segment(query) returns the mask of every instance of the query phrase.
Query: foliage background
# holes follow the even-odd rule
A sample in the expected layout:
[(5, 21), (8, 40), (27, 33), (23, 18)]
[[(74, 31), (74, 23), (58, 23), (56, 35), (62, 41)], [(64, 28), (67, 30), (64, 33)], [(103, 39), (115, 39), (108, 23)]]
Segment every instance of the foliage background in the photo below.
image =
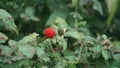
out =
[[(120, 34), (119, 36), (120, 30), (120, 16), (119, 11), (120, 13), (120, 6), (119, 8), (120, 1), (118, 0), (0, 0), (0, 67), (5, 68), (11, 67), (12, 68), (119, 68), (120, 66)], [(50, 39), (44, 39), (43, 30), (47, 27), (51, 27), (55, 28), (57, 34), (54, 38)], [(58, 33), (57, 31), (61, 28), (63, 29), (60, 32), (64, 32), (64, 36), (59, 36), (59, 31)], [(66, 32), (63, 31), (66, 30)]]

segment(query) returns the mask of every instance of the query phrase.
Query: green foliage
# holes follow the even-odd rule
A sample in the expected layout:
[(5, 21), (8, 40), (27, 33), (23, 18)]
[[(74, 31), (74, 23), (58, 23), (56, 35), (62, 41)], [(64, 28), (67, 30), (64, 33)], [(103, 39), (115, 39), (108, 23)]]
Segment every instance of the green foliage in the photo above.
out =
[(6, 41), (7, 39), (8, 41), (8, 37), (4, 34), (0, 32), (0, 43), (5, 43)]
[(110, 24), (113, 18), (116, 11), (117, 11), (118, 5), (119, 4), (118, 0), (106, 0), (108, 9), (108, 14), (109, 16), (107, 20), (107, 30), (110, 26)]
[[(119, 27), (115, 27), (115, 26), (119, 24), (114, 24), (114, 27), (112, 25), (110, 22), (118, 20), (117, 17), (115, 20), (115, 13), (118, 9), (117, 10), (118, 4), (118, 0), (110, 1), (111, 0), (106, 0), (106, 2), (101, 0), (73, 0), (69, 1), (65, 0), (1, 0), (0, 3), (0, 68), (119, 68), (120, 66), (120, 45), (119, 36), (115, 36), (117, 34), (106, 33), (113, 29)], [(45, 27), (50, 27), (54, 28), (55, 32), (55, 36), (52, 38), (45, 38), (43, 35), (43, 31)], [(111, 42), (111, 37), (110, 38), (105, 35), (106, 34), (107, 34), (112, 36), (113, 40)], [(106, 29), (104, 28), (108, 28), (107, 29), (107, 32), (104, 34), (103, 33)], [(110, 29), (108, 27), (110, 27), (109, 24), (111, 25)], [(107, 24), (107, 27), (105, 25)]]
[(93, 8), (99, 11), (100, 14), (103, 15), (103, 11), (102, 6), (98, 0), (93, 0), (94, 4)]
[(16, 32), (18, 34), (17, 26), (15, 25), (14, 20), (10, 14), (6, 11), (4, 9), (0, 9), (0, 20), (2, 20), (0, 23), (4, 23), (3, 24), (2, 26), (6, 25), (4, 26), (9, 30)]

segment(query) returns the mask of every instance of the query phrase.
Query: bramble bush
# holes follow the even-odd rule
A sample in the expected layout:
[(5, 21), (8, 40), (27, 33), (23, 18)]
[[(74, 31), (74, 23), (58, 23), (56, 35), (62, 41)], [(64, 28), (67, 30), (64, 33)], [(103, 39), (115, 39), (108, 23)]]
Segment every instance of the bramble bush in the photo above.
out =
[(116, 16), (119, 10), (119, 0), (0, 0), (0, 68), (120, 68), (120, 47), (119, 34), (120, 30), (119, 21), (120, 15)]

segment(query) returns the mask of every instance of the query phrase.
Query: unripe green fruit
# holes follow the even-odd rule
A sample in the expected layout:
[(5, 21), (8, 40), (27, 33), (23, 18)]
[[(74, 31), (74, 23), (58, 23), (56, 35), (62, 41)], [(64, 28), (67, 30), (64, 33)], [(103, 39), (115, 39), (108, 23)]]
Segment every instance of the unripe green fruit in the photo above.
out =
[(63, 28), (59, 28), (58, 30), (58, 34), (61, 36), (64, 35), (64, 29)]

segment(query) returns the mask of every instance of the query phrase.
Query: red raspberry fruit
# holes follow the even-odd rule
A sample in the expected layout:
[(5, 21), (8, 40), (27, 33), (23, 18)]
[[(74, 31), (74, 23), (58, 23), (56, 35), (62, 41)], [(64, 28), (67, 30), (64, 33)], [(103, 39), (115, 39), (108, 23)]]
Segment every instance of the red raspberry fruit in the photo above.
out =
[(55, 33), (55, 32), (53, 28), (47, 28), (44, 30), (44, 34), (46, 38), (50, 38), (54, 37)]

